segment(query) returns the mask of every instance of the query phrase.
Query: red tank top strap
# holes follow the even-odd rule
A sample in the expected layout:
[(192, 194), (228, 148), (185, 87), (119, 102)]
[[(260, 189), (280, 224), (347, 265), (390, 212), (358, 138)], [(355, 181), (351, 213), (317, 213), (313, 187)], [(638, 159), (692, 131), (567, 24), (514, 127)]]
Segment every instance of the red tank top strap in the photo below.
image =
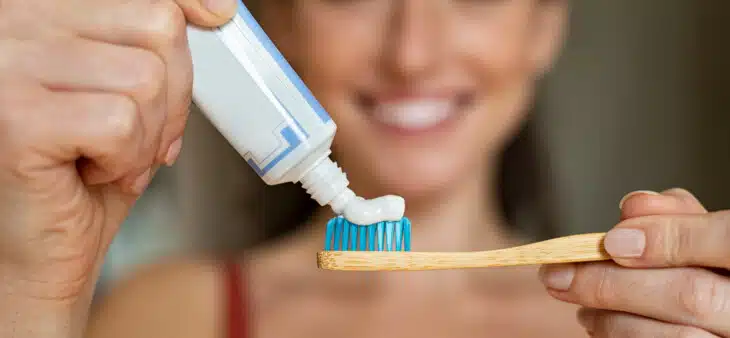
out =
[(226, 301), (227, 305), (226, 312), (227, 332), (226, 337), (231, 338), (249, 338), (247, 308), (248, 302), (246, 288), (246, 280), (243, 276), (241, 267), (234, 258), (224, 261), (224, 272), (226, 281)]

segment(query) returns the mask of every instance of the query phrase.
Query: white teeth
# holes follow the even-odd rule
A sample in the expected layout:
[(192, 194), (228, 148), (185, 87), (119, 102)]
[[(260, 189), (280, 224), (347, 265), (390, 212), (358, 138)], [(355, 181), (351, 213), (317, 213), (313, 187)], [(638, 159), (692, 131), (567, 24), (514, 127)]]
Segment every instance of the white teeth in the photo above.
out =
[(415, 100), (413, 101), (404, 101), (377, 105), (374, 112), (374, 116), (378, 121), (391, 126), (404, 129), (425, 129), (437, 125), (447, 119), (455, 109), (451, 100)]

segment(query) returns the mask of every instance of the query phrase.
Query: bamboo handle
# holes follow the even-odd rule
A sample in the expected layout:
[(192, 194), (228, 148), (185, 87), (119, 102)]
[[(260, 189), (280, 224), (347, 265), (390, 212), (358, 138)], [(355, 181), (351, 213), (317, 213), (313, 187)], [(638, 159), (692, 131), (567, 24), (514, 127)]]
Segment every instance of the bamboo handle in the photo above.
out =
[(318, 268), (329, 270), (370, 271), (417, 270), (430, 270), (476, 268), (563, 263), (597, 261), (609, 260), (610, 256), (605, 251), (603, 247), (603, 239), (606, 233), (592, 233), (563, 237), (511, 248), (490, 251), (470, 252), (439, 252), (353, 251), (329, 251), (319, 252), (317, 256)]

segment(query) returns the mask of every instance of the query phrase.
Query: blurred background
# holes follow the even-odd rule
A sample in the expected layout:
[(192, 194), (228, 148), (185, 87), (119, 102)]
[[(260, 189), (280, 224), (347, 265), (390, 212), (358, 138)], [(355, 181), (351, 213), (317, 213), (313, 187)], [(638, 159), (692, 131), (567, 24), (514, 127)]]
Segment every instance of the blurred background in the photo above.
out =
[[(730, 27), (730, 0), (691, 1), (687, 0), (582, 0), (573, 2), (572, 20), (567, 45), (557, 67), (544, 82), (535, 110), (539, 128), (538, 133), (549, 165), (542, 169), (551, 174), (546, 187), (563, 234), (607, 230), (615, 224), (618, 216), (618, 201), (627, 192), (639, 189), (661, 190), (678, 186), (692, 190), (712, 210), (730, 208)], [(273, 215), (262, 215), (255, 212), (263, 202), (262, 193), (278, 187), (266, 188), (246, 164), (199, 112), (194, 111), (186, 134), (185, 145), (177, 165), (160, 172), (113, 243), (104, 270), (99, 292), (103, 293), (108, 283), (127, 274), (138, 266), (180, 255), (236, 249), (255, 244), (276, 230), (257, 226)], [(283, 215), (291, 210), (279, 210)]]

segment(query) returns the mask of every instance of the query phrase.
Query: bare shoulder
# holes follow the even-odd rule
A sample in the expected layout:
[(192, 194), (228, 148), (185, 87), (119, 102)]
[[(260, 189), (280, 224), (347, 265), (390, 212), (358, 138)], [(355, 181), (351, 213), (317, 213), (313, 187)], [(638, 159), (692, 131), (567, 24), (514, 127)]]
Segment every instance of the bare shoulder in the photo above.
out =
[(223, 275), (220, 261), (212, 259), (187, 259), (144, 267), (126, 279), (117, 283), (92, 312), (87, 337), (95, 338), (138, 337), (136, 338), (156, 337), (218, 337), (221, 326), (220, 319), (223, 313)]

